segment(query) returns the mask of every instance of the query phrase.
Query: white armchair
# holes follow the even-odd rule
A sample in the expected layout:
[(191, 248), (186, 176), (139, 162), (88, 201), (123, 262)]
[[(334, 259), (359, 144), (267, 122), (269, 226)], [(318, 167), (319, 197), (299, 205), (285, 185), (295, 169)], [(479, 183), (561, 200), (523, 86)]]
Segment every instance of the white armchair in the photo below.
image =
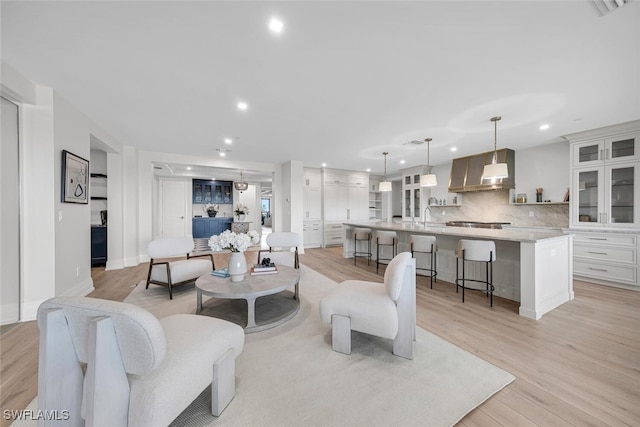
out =
[(320, 315), (323, 322), (332, 325), (332, 346), (335, 351), (347, 354), (351, 354), (351, 330), (394, 340), (393, 345), (393, 354), (412, 360), (415, 335), (416, 320), (415, 273), (415, 261), (409, 252), (403, 252), (394, 257), (386, 268), (383, 283), (354, 280), (343, 281), (320, 301)]
[[(245, 334), (241, 326), (216, 318), (184, 314), (172, 315), (159, 320), (146, 310), (130, 304), (85, 297), (62, 297), (47, 300), (38, 308), (38, 323), (40, 330), (38, 399), (39, 411), (68, 411), (69, 419), (63, 423), (68, 426), (167, 426), (210, 384), (212, 392), (212, 415), (219, 416), (235, 395), (235, 359), (243, 350)], [(42, 425), (54, 425), (54, 421), (45, 420)], [(86, 372), (81, 368), (86, 362)]]
[(302, 238), (300, 234), (293, 232), (272, 232), (266, 236), (266, 243), (269, 247), (268, 254), (261, 250), (259, 254), (258, 261), (259, 263), (262, 258), (269, 257), (272, 263), (286, 265), (298, 269), (299, 265), (298, 246), (302, 245)]
[[(196, 255), (191, 254), (195, 246), (193, 238), (189, 236), (183, 237), (175, 237), (159, 238), (150, 242), (147, 248), (147, 252), (150, 259), (149, 268), (146, 285), (147, 290), (150, 284), (155, 284), (167, 287), (169, 292), (170, 299), (172, 299), (173, 293), (173, 287), (191, 282), (201, 276), (215, 269), (214, 259), (212, 253)], [(171, 261), (165, 260), (168, 258), (176, 258), (178, 257), (183, 259)], [(210, 259), (204, 259), (201, 257), (207, 257)]]

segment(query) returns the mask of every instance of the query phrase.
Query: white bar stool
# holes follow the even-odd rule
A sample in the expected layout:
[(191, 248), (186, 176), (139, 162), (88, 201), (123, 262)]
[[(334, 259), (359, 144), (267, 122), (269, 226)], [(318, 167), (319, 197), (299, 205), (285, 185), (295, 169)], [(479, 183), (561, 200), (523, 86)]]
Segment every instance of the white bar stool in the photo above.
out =
[[(437, 242), (435, 236), (415, 235), (410, 235), (410, 250), (413, 258), (416, 258), (414, 254), (419, 253), (429, 254), (429, 267), (420, 267), (416, 266), (416, 270), (421, 270), (427, 272), (430, 279), (430, 285), (433, 289), (433, 281), (437, 279)], [(417, 259), (416, 264), (417, 266)]]
[[(376, 231), (376, 273), (378, 273), (380, 261), (390, 261), (395, 257), (397, 249), (397, 233), (394, 231)], [(381, 250), (381, 246), (391, 246), (392, 250), (392, 256), (389, 258), (381, 258), (380, 255)]]
[[(372, 255), (371, 250), (371, 239), (372, 233), (371, 229), (367, 228), (354, 228), (354, 250), (353, 254), (354, 260), (354, 265), (356, 265), (356, 258), (359, 256), (363, 257), (367, 257), (368, 263), (369, 266)], [(358, 251), (358, 241), (367, 241), (367, 251)]]
[[(492, 308), (493, 302), (493, 293), (494, 289), (493, 282), (493, 263), (496, 259), (496, 250), (494, 241), (472, 240), (460, 239), (455, 252), (456, 258), (456, 292), (458, 292), (458, 287), (462, 287), (462, 301), (464, 304), (465, 289), (485, 291), (490, 298), (490, 305)], [(486, 280), (470, 279), (465, 277), (465, 261), (484, 262), (486, 267)], [(485, 284), (484, 289), (470, 288), (466, 286), (466, 282), (475, 282)], [(462, 260), (462, 278), (459, 277), (459, 260)]]

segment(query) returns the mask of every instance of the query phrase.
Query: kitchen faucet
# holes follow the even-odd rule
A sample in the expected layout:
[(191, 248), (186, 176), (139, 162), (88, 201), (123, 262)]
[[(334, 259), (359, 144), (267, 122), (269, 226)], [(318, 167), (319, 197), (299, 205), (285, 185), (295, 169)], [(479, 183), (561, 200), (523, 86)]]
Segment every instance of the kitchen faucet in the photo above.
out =
[(431, 216), (431, 211), (430, 206), (426, 206), (424, 213), (424, 227), (426, 230), (427, 218), (427, 211), (429, 211), (429, 219)]

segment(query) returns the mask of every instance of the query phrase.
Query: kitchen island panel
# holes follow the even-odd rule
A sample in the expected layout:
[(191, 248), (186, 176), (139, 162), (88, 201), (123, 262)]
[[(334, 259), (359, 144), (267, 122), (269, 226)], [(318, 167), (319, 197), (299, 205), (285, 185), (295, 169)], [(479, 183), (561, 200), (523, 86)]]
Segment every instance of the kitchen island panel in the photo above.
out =
[[(563, 303), (574, 298), (572, 274), (572, 236), (561, 232), (481, 229), (437, 226), (427, 226), (405, 223), (371, 222), (345, 223), (345, 241), (343, 247), (343, 255), (346, 259), (353, 256), (353, 227), (367, 227), (373, 230), (389, 230), (398, 232), (398, 253), (410, 250), (409, 240), (411, 234), (436, 235), (438, 242), (438, 257), (437, 261), (438, 279), (455, 284), (456, 261), (455, 250), (460, 238), (493, 240), (496, 244), (497, 259), (494, 265), (494, 295), (520, 302), (520, 315), (536, 320)], [(467, 263), (467, 272), (473, 275), (484, 275), (484, 265), (480, 263)], [(372, 241), (372, 253), (375, 260), (375, 237)]]

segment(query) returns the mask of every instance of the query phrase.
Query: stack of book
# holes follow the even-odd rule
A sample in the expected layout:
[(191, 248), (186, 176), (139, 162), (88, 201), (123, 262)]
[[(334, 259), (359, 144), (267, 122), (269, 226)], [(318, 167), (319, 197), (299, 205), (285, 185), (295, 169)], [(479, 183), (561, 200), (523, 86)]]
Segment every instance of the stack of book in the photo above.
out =
[(225, 278), (228, 277), (229, 277), (228, 269), (226, 266), (225, 268), (221, 268), (216, 270), (212, 270), (211, 273), (212, 276)]
[(268, 265), (259, 264), (255, 264), (251, 269), (250, 274), (253, 275), (274, 274), (278, 273), (276, 265), (272, 263)]

